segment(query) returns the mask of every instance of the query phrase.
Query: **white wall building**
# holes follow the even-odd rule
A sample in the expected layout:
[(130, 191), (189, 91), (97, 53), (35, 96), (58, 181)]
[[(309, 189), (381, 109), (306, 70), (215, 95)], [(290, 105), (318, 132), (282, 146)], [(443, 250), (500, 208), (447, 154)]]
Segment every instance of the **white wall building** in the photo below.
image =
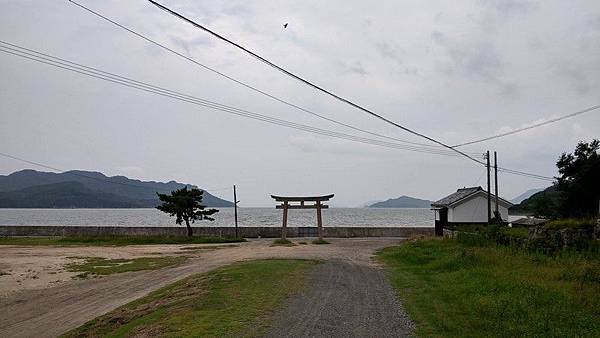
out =
[[(460, 188), (454, 193), (439, 200), (431, 204), (432, 208), (436, 211), (436, 220), (440, 220), (447, 211), (447, 219), (448, 223), (488, 223), (487, 192), (481, 187)], [(498, 207), (502, 220), (508, 221), (508, 208), (513, 204), (501, 198), (498, 198)], [(491, 195), (491, 207), (492, 217), (494, 216), (495, 206), (495, 196)]]

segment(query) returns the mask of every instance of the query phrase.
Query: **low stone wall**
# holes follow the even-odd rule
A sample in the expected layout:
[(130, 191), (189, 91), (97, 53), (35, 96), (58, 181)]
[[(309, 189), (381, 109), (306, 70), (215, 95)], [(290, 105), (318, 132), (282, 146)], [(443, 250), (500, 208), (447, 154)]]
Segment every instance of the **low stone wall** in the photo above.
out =
[[(186, 236), (186, 227), (133, 227), (111, 226), (0, 226), (0, 236), (114, 236)], [(343, 238), (354, 237), (410, 237), (418, 235), (434, 235), (434, 227), (323, 227), (324, 237), (339, 237)], [(250, 238), (264, 237), (271, 238), (281, 237), (281, 227), (238, 227), (239, 236)], [(230, 227), (193, 227), (194, 236), (235, 236), (235, 228)], [(317, 227), (287, 227), (287, 237), (317, 237)]]

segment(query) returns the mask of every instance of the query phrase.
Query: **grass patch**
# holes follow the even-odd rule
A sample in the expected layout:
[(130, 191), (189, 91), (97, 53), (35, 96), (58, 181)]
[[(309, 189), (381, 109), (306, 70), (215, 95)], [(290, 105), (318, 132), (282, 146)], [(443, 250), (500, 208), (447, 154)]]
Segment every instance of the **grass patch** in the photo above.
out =
[(33, 246), (42, 245), (51, 245), (66, 246), (70, 245), (77, 246), (117, 246), (138, 245), (161, 244), (195, 244), (228, 243), (245, 242), (244, 238), (224, 237), (198, 237), (176, 236), (67, 236), (63, 237), (0, 237), (0, 245), (29, 245)]
[(283, 239), (276, 239), (278, 240), (274, 240), (271, 246), (295, 246), (296, 244), (290, 241), (291, 240)]
[(564, 228), (571, 229), (588, 229), (594, 227), (596, 224), (596, 219), (590, 218), (583, 218), (579, 219), (573, 218), (567, 218), (565, 219), (561, 219), (553, 220), (547, 223), (544, 227), (551, 229), (566, 229)]
[(329, 244), (331, 243), (327, 241), (322, 239), (317, 239), (310, 242), (313, 244), (320, 245), (325, 244)]
[(218, 269), (209, 273), (194, 275), (158, 290), (144, 297), (97, 318), (64, 335), (64, 337), (95, 337), (100, 336), (121, 337), (140, 336), (183, 337), (248, 337), (261, 335), (268, 326), (272, 314), (283, 305), (286, 298), (304, 289), (308, 284), (308, 271), (315, 266), (316, 261), (298, 260), (260, 260), (240, 263)]
[(237, 247), (240, 245), (216, 245), (214, 246), (195, 246), (181, 247), (180, 250), (191, 251), (208, 251), (221, 249)]
[(66, 267), (68, 271), (81, 273), (76, 276), (82, 278), (88, 277), (90, 275), (106, 275), (131, 271), (150, 270), (162, 268), (168, 266), (181, 264), (188, 258), (183, 256), (167, 256), (165, 257), (143, 257), (131, 259), (108, 259), (100, 257), (85, 257), (83, 262), (79, 262), (68, 264)]
[(378, 260), (384, 264), (392, 283), (397, 290), (411, 317), (417, 324), (416, 334), (420, 336), (467, 337), (515, 337), (520, 336), (559, 337), (600, 337), (600, 296), (600, 256), (588, 257), (572, 252), (550, 256), (509, 247), (489, 244), (483, 245), (470, 245), (454, 239), (425, 239), (382, 250), (378, 254)]
[(529, 228), (523, 227), (502, 227), (502, 232), (507, 235), (512, 237), (523, 238), (528, 238), (529, 234)]
[(477, 232), (484, 231), (489, 228), (487, 224), (478, 224), (460, 223), (458, 224), (452, 224), (447, 227), (448, 229), (453, 230), (465, 232)]

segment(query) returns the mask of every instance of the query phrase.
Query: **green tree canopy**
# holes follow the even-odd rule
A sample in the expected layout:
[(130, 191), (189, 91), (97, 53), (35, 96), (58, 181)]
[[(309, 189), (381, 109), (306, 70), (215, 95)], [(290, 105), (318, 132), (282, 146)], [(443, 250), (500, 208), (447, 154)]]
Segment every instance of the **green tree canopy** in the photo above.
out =
[(192, 236), (192, 229), (190, 223), (193, 223), (198, 220), (205, 220), (214, 221), (214, 218), (209, 217), (219, 211), (216, 209), (209, 209), (205, 210), (205, 206), (200, 203), (202, 203), (203, 191), (196, 188), (189, 189), (185, 187), (171, 192), (171, 194), (165, 194), (157, 193), (162, 205), (156, 207), (157, 209), (176, 217), (176, 223), (180, 225), (185, 222), (187, 229), (188, 236)]
[(558, 180), (557, 190), (561, 192), (562, 197), (559, 209), (561, 216), (571, 217), (582, 217), (596, 215), (598, 212), (598, 205), (600, 198), (600, 156), (599, 152), (600, 144), (599, 140), (595, 139), (590, 142), (579, 142), (573, 154), (569, 154), (563, 153), (557, 163), (560, 176)]

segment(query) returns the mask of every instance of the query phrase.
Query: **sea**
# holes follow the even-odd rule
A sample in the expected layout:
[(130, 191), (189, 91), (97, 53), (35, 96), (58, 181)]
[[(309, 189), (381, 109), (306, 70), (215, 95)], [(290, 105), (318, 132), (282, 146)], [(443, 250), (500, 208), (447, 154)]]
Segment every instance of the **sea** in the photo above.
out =
[[(46, 226), (176, 226), (175, 219), (156, 209), (148, 208), (146, 209), (0, 209), (0, 225), (17, 226), (23, 225)], [(434, 213), (431, 209), (403, 208), (331, 208), (322, 210), (323, 226), (358, 227), (430, 227), (434, 225)], [(282, 218), (282, 211), (274, 208), (238, 208), (238, 226), (255, 226), (274, 227), (281, 226)], [(316, 226), (316, 210), (289, 210), (288, 219), (288, 226), (292, 227), (303, 226)], [(215, 221), (197, 221), (194, 226), (234, 226), (234, 208), (220, 208), (218, 213), (214, 214)]]

